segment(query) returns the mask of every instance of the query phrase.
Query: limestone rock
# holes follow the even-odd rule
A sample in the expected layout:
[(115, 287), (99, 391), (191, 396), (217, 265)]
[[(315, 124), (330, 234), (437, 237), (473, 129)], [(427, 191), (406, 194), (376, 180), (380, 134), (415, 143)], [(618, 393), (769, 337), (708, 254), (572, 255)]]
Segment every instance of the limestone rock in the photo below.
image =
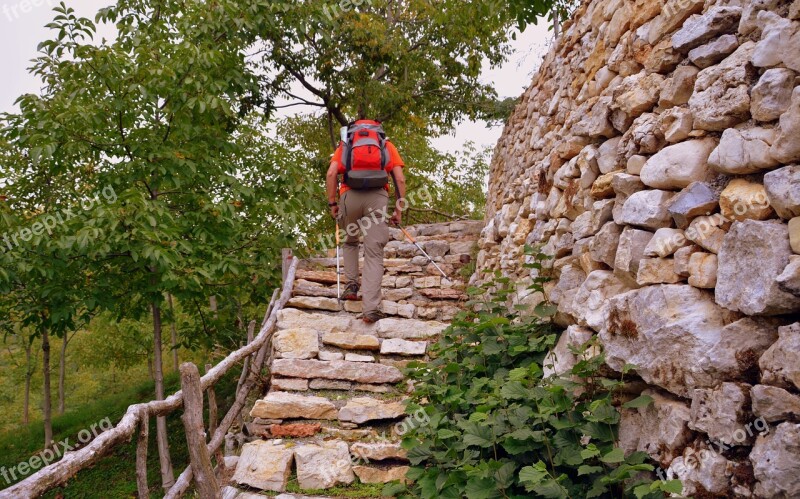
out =
[(345, 381), (322, 379), (314, 379), (310, 381), (309, 386), (312, 390), (350, 390), (353, 386), (352, 382)]
[(272, 388), (279, 391), (308, 391), (309, 387), (309, 381), (305, 379), (281, 378), (273, 378), (271, 382)]
[(569, 372), (575, 366), (579, 360), (577, 356), (573, 353), (572, 349), (579, 349), (592, 339), (594, 335), (593, 331), (587, 328), (576, 325), (571, 325), (561, 335), (556, 345), (548, 354), (543, 363), (543, 377), (547, 378), (553, 375), (559, 376)]
[(755, 78), (756, 72), (749, 60), (755, 46), (752, 42), (746, 42), (720, 64), (704, 69), (698, 74), (694, 92), (689, 101), (689, 105), (694, 117), (694, 125), (696, 129), (712, 131), (721, 131), (744, 121), (749, 117), (750, 107), (750, 101), (749, 90)]
[(285, 491), (291, 471), (292, 464), (294, 457), (294, 451), (283, 444), (275, 444), (271, 441), (257, 440), (246, 444), (242, 448), (242, 452), (233, 477), (231, 481), (237, 484), (246, 485), (261, 490), (280, 492)]
[(800, 414), (800, 396), (795, 395), (781, 388), (767, 385), (756, 385), (751, 388), (752, 408), (754, 415), (762, 418), (767, 422), (772, 423), (782, 421), (789, 419), (796, 419)]
[(679, 51), (686, 52), (705, 43), (719, 35), (733, 32), (738, 26), (742, 12), (740, 7), (713, 6), (702, 15), (691, 17), (672, 37), (672, 46)]
[(730, 220), (744, 221), (749, 219), (756, 220), (765, 220), (774, 216), (774, 212), (769, 203), (765, 189), (762, 184), (739, 178), (732, 180), (720, 195), (720, 206), (722, 216)]
[(718, 63), (737, 49), (739, 45), (736, 35), (730, 34), (726, 34), (706, 44), (693, 49), (689, 53), (689, 59), (697, 66), (701, 68), (706, 68)]
[(679, 479), (683, 484), (682, 496), (693, 497), (699, 493), (712, 494), (718, 497), (731, 497), (729, 490), (731, 481), (732, 469), (731, 463), (723, 456), (710, 447), (701, 444), (696, 447), (690, 446), (684, 449), (683, 455), (673, 460), (667, 471), (667, 479)]
[[(793, 162), (800, 161), (800, 143), (797, 139), (800, 134), (800, 86), (796, 86), (793, 91), (790, 106), (780, 117), (780, 133), (777, 139), (772, 146), (771, 151), (772, 156), (782, 163), (787, 164)], [(800, 42), (800, 29), (795, 36)], [(800, 52), (800, 46), (797, 51)]]
[(395, 419), (402, 417), (405, 413), (405, 407), (403, 403), (399, 402), (385, 402), (368, 397), (357, 397), (349, 400), (347, 404), (339, 410), (338, 416), (340, 421), (351, 422), (359, 424), (374, 420)]
[(792, 255), (790, 258), (789, 263), (780, 275), (775, 279), (781, 290), (796, 295), (800, 295), (800, 255)]
[(704, 0), (668, 0), (664, 3), (660, 14), (653, 19), (648, 30), (648, 40), (650, 44), (654, 44), (663, 36), (672, 32), (683, 25), (688, 18), (693, 15), (703, 11)]
[(663, 227), (670, 227), (672, 220), (667, 208), (675, 193), (662, 190), (648, 190), (638, 192), (629, 197), (625, 202), (622, 209), (618, 223), (652, 229), (654, 230)]
[(409, 319), (393, 319), (389, 318), (378, 321), (376, 331), (381, 338), (418, 339), (426, 339), (436, 337), (447, 328), (447, 324), (435, 321), (424, 321)]
[(758, 43), (753, 55), (753, 64), (759, 67), (769, 67), (782, 64), (786, 67), (795, 71), (800, 71), (800, 41), (799, 30), (800, 24), (779, 16), (776, 12), (768, 11), (763, 11), (758, 13), (758, 22), (764, 26), (761, 39)]
[(345, 354), (345, 361), (350, 362), (375, 362), (375, 357), (371, 355), (364, 355), (349, 352)]
[(715, 215), (711, 216), (703, 216), (695, 218), (690, 224), (685, 233), (687, 238), (708, 251), (717, 254), (720, 252), (726, 235), (726, 231), (722, 229), (726, 221), (721, 215)]
[[(664, 81), (664, 77), (657, 73), (646, 74), (644, 73), (637, 73), (626, 78), (620, 86), (613, 92), (614, 98), (611, 105), (612, 111), (617, 109), (624, 115), (626, 119), (634, 119), (643, 113), (653, 108), (659, 100), (660, 91)], [(616, 126), (617, 130), (622, 130), (622, 127)]]
[(273, 374), (292, 377), (312, 379), (316, 378), (351, 381), (363, 383), (395, 383), (403, 380), (403, 374), (394, 367), (377, 364), (354, 363), (343, 361), (333, 361), (329, 362), (310, 360), (301, 360), (279, 359), (273, 362)]
[(340, 310), (340, 302), (335, 298), (318, 297), (304, 296), (296, 296), (287, 301), (287, 306), (302, 309), (311, 309), (331, 311), (335, 312)]
[(743, 222), (735, 222), (724, 239), (719, 255), (718, 277), (715, 297), (718, 304), (731, 310), (740, 311), (749, 315), (771, 315), (795, 312), (800, 308), (800, 298), (780, 290), (779, 286), (775, 279), (784, 270), (792, 253), (789, 243), (787, 226), (779, 222), (747, 220)]
[[(690, 273), (690, 269), (691, 255), (698, 252), (702, 252), (702, 248), (696, 245), (691, 245), (683, 247), (676, 251), (674, 255), (675, 271), (683, 277), (689, 277)], [(715, 270), (715, 279), (716, 277), (716, 268)]]
[(271, 392), (263, 399), (257, 400), (249, 416), (267, 419), (292, 419), (296, 418), (315, 419), (336, 419), (336, 408), (329, 400), (323, 397), (307, 396), (285, 392)]
[(769, 348), (759, 360), (759, 366), (762, 372), (762, 383), (774, 385), (787, 389), (800, 389), (800, 323), (795, 323), (791, 325), (778, 328), (779, 338), (777, 342)]
[(759, 436), (750, 455), (750, 459), (753, 464), (754, 475), (758, 482), (754, 490), (756, 497), (787, 498), (800, 496), (800, 424), (784, 422), (768, 434)]
[(295, 448), (295, 456), (297, 463), (297, 477), (300, 488), (310, 490), (328, 489), (340, 484), (350, 485), (355, 479), (352, 468), (348, 445), (344, 442), (340, 440), (321, 442), (316, 445), (301, 445)]
[(710, 293), (685, 285), (659, 285), (641, 288), (611, 298), (606, 308), (606, 317), (599, 337), (605, 351), (608, 365), (619, 372), (626, 363), (637, 366), (636, 371), (647, 383), (654, 384), (680, 396), (687, 397), (691, 389), (714, 387), (722, 379), (733, 381), (741, 379), (754, 368), (755, 359), (775, 340), (775, 328), (770, 321), (747, 318), (736, 321), (738, 315), (717, 306)]
[(723, 382), (719, 387), (696, 389), (692, 391), (691, 418), (689, 424), (691, 429), (705, 433), (713, 440), (730, 446), (745, 445), (751, 442), (743, 423), (751, 419), (749, 411), (750, 402), (749, 393), (751, 386), (747, 384)]
[(668, 207), (668, 211), (679, 228), (686, 229), (695, 217), (703, 215), (708, 215), (714, 212), (718, 206), (719, 196), (707, 183), (699, 182), (693, 182), (674, 197)]
[(380, 341), (376, 336), (352, 333), (327, 333), (322, 336), (322, 342), (327, 345), (331, 345), (345, 349), (358, 350), (379, 350), (380, 346)]
[(711, 154), (708, 160), (710, 166), (720, 172), (731, 175), (741, 175), (754, 173), (777, 166), (778, 162), (772, 155), (770, 150), (777, 137), (777, 133), (774, 129), (754, 128), (742, 130), (731, 128), (724, 130), (719, 146)]
[(775, 10), (778, 6), (780, 0), (752, 0), (745, 3), (741, 20), (740, 20), (738, 32), (743, 35), (749, 35), (763, 26), (757, 19), (758, 15), (761, 10)]
[(299, 424), (273, 424), (270, 428), (270, 432), (274, 438), (305, 438), (312, 437), (321, 431), (321, 423), (307, 424)]
[(316, 330), (308, 328), (297, 328), (278, 331), (274, 336), (273, 341), (273, 345), (278, 357), (289, 359), (311, 359), (316, 357), (319, 351), (319, 345), (318, 334)]
[(775, 121), (788, 109), (790, 105), (795, 78), (794, 72), (785, 68), (773, 68), (765, 71), (751, 92), (751, 113), (754, 119), (764, 122)]
[(375, 461), (381, 461), (389, 459), (394, 459), (407, 460), (407, 452), (399, 443), (383, 442), (373, 443), (357, 442), (352, 444), (350, 448), (351, 454), (366, 462)]
[(380, 353), (384, 355), (407, 355), (409, 356), (424, 355), (427, 348), (427, 342), (423, 341), (409, 341), (397, 338), (392, 339), (387, 339), (382, 342)]
[(365, 466), (354, 466), (353, 470), (361, 482), (367, 484), (374, 484), (387, 483), (395, 481), (405, 481), (406, 476), (410, 468), (407, 466), (399, 466), (387, 468), (376, 468)]
[(640, 262), (636, 280), (637, 284), (641, 286), (656, 284), (672, 284), (682, 281), (681, 277), (675, 273), (674, 261), (672, 259), (658, 258), (643, 258)]
[(790, 235), (790, 245), (792, 249), (795, 253), (800, 254), (800, 217), (795, 217), (789, 220), (788, 227)]
[(648, 389), (641, 393), (652, 398), (654, 402), (647, 406), (635, 409), (620, 409), (619, 447), (625, 450), (626, 454), (638, 451), (645, 452), (655, 460), (665, 464), (671, 462), (692, 439), (692, 433), (689, 429), (690, 411), (686, 404), (670, 394), (656, 389)]
[(696, 252), (691, 254), (689, 260), (688, 269), (689, 277), (688, 281), (689, 285), (699, 288), (712, 289), (716, 287), (718, 266), (718, 259), (717, 255), (710, 253)]
[(610, 271), (598, 270), (590, 273), (575, 295), (573, 306), (579, 324), (590, 327), (598, 331), (601, 326), (604, 314), (604, 308), (607, 304), (607, 299), (630, 289)]
[(659, 102), (659, 106), (663, 108), (668, 108), (674, 106), (680, 106), (689, 102), (689, 100), (693, 93), (696, 80), (699, 70), (693, 66), (681, 66), (675, 70), (671, 78), (667, 79), (662, 89)]
[(641, 180), (645, 185), (659, 189), (681, 189), (689, 186), (692, 182), (705, 180), (708, 176), (708, 162), (709, 156), (717, 144), (716, 140), (709, 138), (699, 140), (687, 141), (666, 147), (649, 159), (643, 168), (641, 174)]
[(800, 165), (792, 165), (767, 173), (764, 177), (764, 185), (768, 199), (770, 204), (781, 218), (789, 219), (800, 216)]
[(344, 353), (338, 352), (320, 351), (318, 355), (319, 360), (326, 361), (338, 361), (344, 359)]
[(636, 229), (629, 227), (625, 227), (620, 236), (613, 267), (615, 275), (626, 283), (631, 287), (636, 287), (636, 277), (639, 270), (640, 262), (644, 257), (645, 250), (653, 236), (650, 232)]
[(610, 267), (614, 267), (614, 262), (616, 257), (619, 240), (623, 227), (613, 222), (607, 222), (594, 237), (590, 245), (590, 254), (592, 259), (598, 262), (602, 262)]
[(673, 107), (666, 111), (660, 115), (660, 127), (663, 132), (664, 138), (667, 142), (672, 144), (684, 141), (689, 138), (693, 128), (693, 116), (689, 109), (678, 107)]
[(345, 331), (351, 326), (351, 317), (346, 315), (342, 316), (317, 313), (311, 313), (292, 308), (284, 308), (278, 312), (278, 320), (277, 325), (279, 329), (311, 328), (321, 332)]
[(639, 175), (647, 160), (647, 156), (638, 155), (634, 155), (629, 158), (626, 165), (626, 169), (628, 174), (635, 175)]
[(646, 246), (644, 251), (644, 255), (650, 257), (659, 256), (657, 257), (666, 258), (674, 254), (680, 248), (684, 246), (688, 243), (683, 230), (671, 228), (662, 228), (657, 230)]

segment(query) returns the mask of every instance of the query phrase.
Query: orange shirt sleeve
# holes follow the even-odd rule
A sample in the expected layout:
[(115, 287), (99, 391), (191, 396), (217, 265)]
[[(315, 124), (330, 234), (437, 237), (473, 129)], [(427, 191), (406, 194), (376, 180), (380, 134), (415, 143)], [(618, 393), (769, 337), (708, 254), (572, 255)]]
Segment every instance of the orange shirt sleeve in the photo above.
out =
[(331, 160), (331, 163), (338, 162), (338, 173), (343, 175), (346, 171), (342, 161), (343, 147), (341, 143), (337, 148)]
[(389, 164), (387, 167), (387, 171), (390, 171), (392, 168), (397, 167), (404, 168), (404, 162), (396, 148), (390, 141), (386, 141), (386, 148), (389, 154), (390, 158)]

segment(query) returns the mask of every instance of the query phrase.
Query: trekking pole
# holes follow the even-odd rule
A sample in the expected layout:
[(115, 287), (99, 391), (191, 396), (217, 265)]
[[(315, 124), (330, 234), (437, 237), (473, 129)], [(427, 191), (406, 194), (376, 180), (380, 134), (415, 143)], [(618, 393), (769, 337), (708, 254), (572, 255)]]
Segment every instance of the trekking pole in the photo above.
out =
[(340, 240), (339, 225), (337, 220), (336, 225), (336, 232), (335, 236), (336, 242), (336, 263), (337, 285), (337, 300), (341, 302), (340, 277), (341, 274), (340, 269)]
[(449, 278), (445, 273), (420, 245), (402, 225), (398, 224), (397, 225), (404, 234), (423, 254), (435, 267), (442, 275), (445, 278)]

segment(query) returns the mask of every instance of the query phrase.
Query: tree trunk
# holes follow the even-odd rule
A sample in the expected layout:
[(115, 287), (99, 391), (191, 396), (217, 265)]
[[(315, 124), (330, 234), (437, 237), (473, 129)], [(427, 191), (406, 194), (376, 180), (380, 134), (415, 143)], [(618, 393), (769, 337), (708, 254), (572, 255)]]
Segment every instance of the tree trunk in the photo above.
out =
[[(160, 307), (157, 303), (153, 303), (152, 306), (154, 333), (154, 347), (153, 368), (156, 396), (156, 400), (164, 400), (164, 386), (162, 352), (162, 330), (161, 311)], [(156, 420), (156, 438), (158, 446), (160, 463), (160, 467), (162, 478), (162, 487), (167, 491), (174, 483), (174, 474), (170, 457), (166, 418), (160, 415)]]
[(34, 370), (31, 362), (32, 358), (32, 341), (28, 341), (25, 348), (26, 356), (26, 367), (25, 388), (24, 395), (23, 418), (23, 424), (28, 425), (30, 421), (30, 394), (31, 382)]
[(174, 372), (178, 372), (179, 368), (179, 363), (177, 341), (177, 333), (176, 324), (177, 318), (176, 318), (172, 295), (167, 293), (168, 302), (172, 318), (171, 325), (171, 340), (173, 368)]
[(52, 413), (50, 367), (50, 343), (47, 329), (43, 329), (42, 334), (43, 368), (44, 385), (43, 388), (43, 416), (44, 420), (45, 448), (50, 448), (53, 442)]
[(61, 352), (59, 369), (58, 392), (58, 414), (63, 415), (65, 411), (65, 393), (66, 359), (66, 354), (69, 338), (68, 340), (68, 335), (65, 331), (61, 347)]

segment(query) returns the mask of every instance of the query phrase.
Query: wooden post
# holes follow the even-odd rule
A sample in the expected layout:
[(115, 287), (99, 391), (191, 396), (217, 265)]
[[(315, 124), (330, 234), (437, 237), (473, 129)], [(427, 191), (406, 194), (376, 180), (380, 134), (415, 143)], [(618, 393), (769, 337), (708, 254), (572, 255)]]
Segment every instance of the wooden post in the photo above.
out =
[(190, 460), (199, 497), (203, 499), (220, 499), (222, 494), (214, 473), (207, 445), (203, 421), (203, 395), (200, 383), (200, 377), (198, 369), (193, 363), (185, 363), (180, 366), (182, 391), (184, 400), (184, 412), (182, 418), (185, 428)]
[[(218, 427), (218, 406), (215, 391), (213, 386), (210, 386), (207, 391), (208, 395), (209, 413), (209, 435), (214, 435)], [(218, 467), (224, 468), (224, 457), (221, 449), (214, 454), (216, 461)], [(212, 364), (206, 364), (205, 369), (207, 374), (212, 368)]]
[(136, 463), (137, 490), (139, 499), (149, 499), (150, 495), (149, 490), (147, 472), (147, 463), (149, 436), (149, 420), (147, 408), (143, 408), (140, 412), (140, 417), (139, 430), (137, 438)]
[(289, 248), (283, 248), (282, 251), (282, 283), (286, 284), (287, 275), (291, 264), (292, 256), (292, 250)]

